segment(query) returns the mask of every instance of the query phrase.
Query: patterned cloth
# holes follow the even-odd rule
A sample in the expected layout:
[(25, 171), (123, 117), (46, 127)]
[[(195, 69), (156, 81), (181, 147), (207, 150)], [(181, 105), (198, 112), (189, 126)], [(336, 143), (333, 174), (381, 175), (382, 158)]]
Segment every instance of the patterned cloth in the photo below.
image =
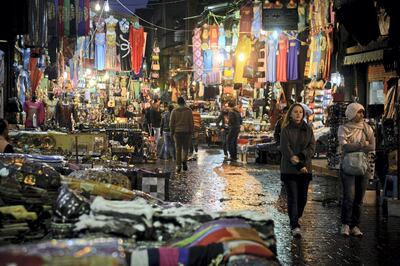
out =
[(201, 28), (195, 28), (194, 30), (194, 34), (192, 39), (193, 47), (193, 57), (194, 77), (194, 81), (198, 81), (200, 80), (203, 73), (203, 57), (201, 51)]

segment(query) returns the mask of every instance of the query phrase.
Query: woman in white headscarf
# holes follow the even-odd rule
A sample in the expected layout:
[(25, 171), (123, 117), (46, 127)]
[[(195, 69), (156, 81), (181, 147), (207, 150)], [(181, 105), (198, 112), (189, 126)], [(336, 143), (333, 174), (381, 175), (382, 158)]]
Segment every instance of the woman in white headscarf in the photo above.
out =
[[(340, 149), (342, 152), (342, 164), (345, 154), (353, 152), (363, 152), (367, 154), (375, 150), (375, 138), (373, 130), (364, 120), (364, 115), (365, 109), (360, 103), (350, 103), (347, 108), (345, 114), (348, 122), (338, 128), (338, 137)], [(366, 189), (368, 180), (368, 173), (362, 176), (347, 175), (342, 168), (340, 172), (343, 189), (341, 215), (341, 221), (342, 225), (341, 230), (341, 234), (345, 236), (351, 235), (361, 237), (363, 234), (359, 227), (361, 212), (361, 206)]]

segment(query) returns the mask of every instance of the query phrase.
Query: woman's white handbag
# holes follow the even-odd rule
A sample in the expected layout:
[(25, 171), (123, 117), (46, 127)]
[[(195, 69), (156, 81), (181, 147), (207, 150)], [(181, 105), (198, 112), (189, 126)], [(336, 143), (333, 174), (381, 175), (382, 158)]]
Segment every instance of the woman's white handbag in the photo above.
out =
[(368, 162), (367, 155), (363, 152), (352, 152), (345, 154), (345, 155), (342, 162), (342, 169), (346, 175), (361, 176), (367, 175), (366, 174), (368, 170)]

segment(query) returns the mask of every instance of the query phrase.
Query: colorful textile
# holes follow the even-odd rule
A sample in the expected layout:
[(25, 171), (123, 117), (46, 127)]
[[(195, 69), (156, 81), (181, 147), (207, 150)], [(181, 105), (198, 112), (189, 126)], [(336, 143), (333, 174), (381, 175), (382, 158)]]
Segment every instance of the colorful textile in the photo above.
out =
[(203, 54), (204, 66), (204, 73), (208, 73), (212, 71), (213, 65), (213, 56), (212, 50), (208, 49), (206, 50), (205, 50)]
[(132, 67), (131, 66), (131, 53), (129, 41), (129, 32), (130, 24), (128, 20), (124, 19), (122, 19), (118, 24), (117, 32), (118, 52), (120, 59), (121, 70), (124, 71), (131, 71)]
[(243, 77), (244, 72), (244, 68), (250, 56), (251, 52), (251, 48), (252, 44), (250, 38), (249, 38), (245, 35), (240, 38), (240, 39), (237, 47), (235, 51), (235, 68), (234, 79), (234, 83), (247, 83), (247, 78)]
[[(29, 128), (41, 126), (44, 122), (45, 116), (44, 106), (42, 102), (40, 101), (36, 101), (34, 102), (29, 100), (24, 103), (23, 110), (25, 111), (26, 115), (25, 127)], [(36, 126), (33, 120), (33, 116), (35, 113), (36, 119)]]
[(95, 38), (95, 45), (96, 43), (95, 50), (95, 66), (97, 70), (104, 70), (105, 68), (106, 47), (106, 37), (105, 33), (96, 33)]
[(143, 59), (144, 41), (145, 43), (144, 36), (144, 29), (145, 28), (141, 27), (138, 29), (134, 27), (131, 24), (130, 29), (129, 41), (130, 39), (131, 57), (132, 69), (134, 73), (134, 74), (138, 75), (140, 72), (142, 64)]
[(116, 27), (118, 22), (117, 18), (116, 20), (113, 16), (111, 16), (105, 20), (106, 26), (106, 55), (105, 68), (109, 70), (117, 70), (118, 65), (117, 54), (117, 44)]
[(159, 250), (160, 266), (173, 266), (178, 265), (179, 259), (179, 249), (174, 248), (160, 247)]
[(253, 10), (254, 16), (251, 29), (254, 36), (258, 39), (260, 38), (260, 34), (262, 26), (262, 10), (261, 3), (257, 3), (259, 4), (254, 4)]
[(211, 49), (217, 49), (218, 47), (218, 35), (219, 31), (218, 26), (214, 24), (210, 26), (210, 45)]
[(267, 60), (267, 70), (268, 74), (267, 77), (267, 81), (271, 82), (275, 82), (276, 80), (276, 55), (278, 47), (278, 43), (276, 39), (272, 38), (272, 36), (271, 35), (267, 42), (268, 53)]
[(221, 24), (219, 27), (218, 42), (218, 46), (220, 50), (223, 49), (225, 49), (226, 43), (226, 39), (224, 26)]
[(294, 39), (290, 39), (289, 42), (289, 50), (288, 59), (287, 74), (288, 80), (297, 80), (298, 78), (298, 58), (300, 51), (300, 43), (298, 40)]
[(193, 59), (194, 77), (194, 81), (198, 81), (200, 80), (203, 73), (203, 57), (201, 51), (201, 28), (195, 28), (194, 30), (194, 34), (192, 39), (193, 49)]
[(277, 64), (276, 69), (277, 67), (277, 81), (282, 82), (286, 82), (287, 80), (287, 68), (288, 48), (288, 38), (284, 35), (282, 34), (279, 38), (278, 43), (278, 47)]
[(251, 36), (251, 31), (253, 16), (253, 9), (252, 5), (248, 6), (245, 6), (240, 9), (240, 35), (238, 36), (242, 36), (245, 35), (249, 37)]

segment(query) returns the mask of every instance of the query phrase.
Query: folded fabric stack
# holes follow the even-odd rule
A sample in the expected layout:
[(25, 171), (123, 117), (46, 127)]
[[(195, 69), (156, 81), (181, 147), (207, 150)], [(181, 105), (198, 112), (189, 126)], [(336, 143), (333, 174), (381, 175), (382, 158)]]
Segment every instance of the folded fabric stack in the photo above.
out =
[(0, 161), (0, 200), (3, 204), (0, 211), (0, 241), (19, 242), (43, 238), (48, 232), (50, 225), (51, 209), (57, 195), (57, 190), (60, 186), (60, 174), (50, 167), (46, 165), (42, 164), (27, 162), (23, 159), (12, 159)]

